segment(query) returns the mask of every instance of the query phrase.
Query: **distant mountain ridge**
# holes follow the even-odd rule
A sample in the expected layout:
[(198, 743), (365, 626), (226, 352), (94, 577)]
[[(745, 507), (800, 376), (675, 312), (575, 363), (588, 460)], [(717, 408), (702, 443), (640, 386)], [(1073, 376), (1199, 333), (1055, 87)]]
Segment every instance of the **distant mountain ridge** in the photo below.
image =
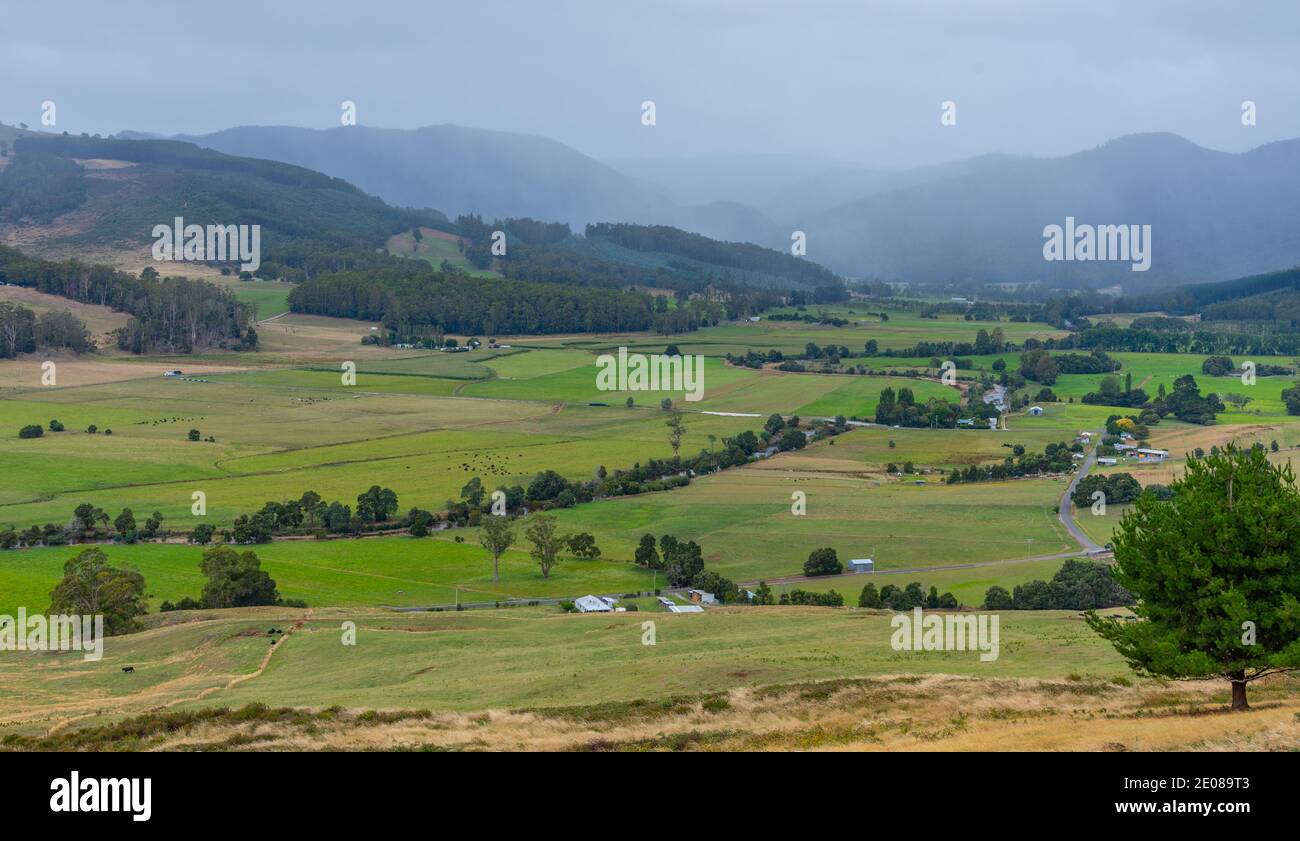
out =
[[(285, 161), (341, 177), (397, 205), (436, 207), (452, 215), (473, 212), (486, 218), (516, 216), (568, 222), (578, 229), (590, 221), (671, 225), (718, 239), (788, 250), (794, 230), (807, 234), (808, 257), (846, 276), (901, 282), (1037, 282), (1066, 287), (1120, 286), (1134, 294), (1269, 272), (1300, 263), (1300, 140), (1279, 141), (1239, 154), (1211, 151), (1173, 134), (1132, 134), (1066, 157), (1036, 158), (995, 154), (908, 170), (886, 170), (814, 156), (779, 155), (612, 159), (606, 164), (548, 138), (446, 125), (410, 130), (352, 127), (318, 130), (277, 127), (243, 127), (185, 139), (227, 153)], [(1127, 263), (1044, 260), (1043, 226), (1064, 224), (1067, 216), (1089, 225), (1151, 225), (1153, 255), (1149, 272), (1133, 272)]]
[(337, 176), (397, 206), (437, 208), (453, 217), (473, 213), (486, 218), (527, 217), (568, 223), (579, 229), (589, 222), (631, 222), (675, 225), (718, 239), (773, 244), (776, 227), (759, 212), (734, 202), (718, 201), (693, 205), (677, 203), (649, 184), (630, 177), (555, 140), (532, 135), (468, 128), (449, 124), (408, 130), (353, 126), (328, 129), (310, 129), (276, 126), (243, 126), (210, 134), (175, 138), (229, 154), (282, 161)]
[[(1169, 133), (1126, 136), (1093, 149), (1054, 159), (1004, 159), (980, 170), (882, 193), (808, 216), (797, 223), (808, 233), (809, 256), (845, 274), (924, 282), (978, 279), (991, 282), (1041, 281), (1058, 286), (1101, 286), (1115, 284), (1136, 292), (1240, 277), (1300, 265), (1300, 140), (1280, 141), (1238, 155), (1209, 150)], [(1152, 227), (1152, 265), (1148, 272), (1132, 272), (1126, 262), (1047, 262), (1043, 256), (1043, 226), (1063, 223), (1068, 215), (1086, 224), (1146, 224)]]

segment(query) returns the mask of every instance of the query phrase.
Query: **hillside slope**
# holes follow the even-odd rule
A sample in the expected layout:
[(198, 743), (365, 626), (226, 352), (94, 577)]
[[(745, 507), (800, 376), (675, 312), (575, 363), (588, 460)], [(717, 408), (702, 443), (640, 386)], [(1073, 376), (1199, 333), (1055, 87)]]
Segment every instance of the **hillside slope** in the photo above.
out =
[[(808, 232), (809, 256), (843, 273), (931, 283), (970, 279), (1003, 282), (1043, 281), (1068, 286), (1122, 284), (1127, 291), (1147, 291), (1179, 284), (1225, 280), (1300, 264), (1300, 232), (1294, 224), (1300, 213), (1300, 139), (1271, 144), (1240, 155), (1204, 149), (1172, 134), (1126, 136), (1089, 151), (1055, 159), (1002, 159), (977, 171), (886, 192), (807, 216), (799, 225)], [(1149, 271), (1133, 272), (1128, 263), (1044, 261), (1044, 225), (1063, 225), (1068, 215), (1082, 223), (1151, 225), (1152, 259)]]
[(716, 238), (771, 243), (775, 236), (772, 223), (759, 212), (734, 202), (718, 201), (693, 205), (679, 204), (651, 184), (626, 175), (555, 140), (532, 135), (442, 125), (406, 130), (353, 126), (322, 130), (275, 126), (243, 126), (201, 136), (177, 137), (225, 153), (287, 162), (340, 177), (398, 206), (437, 207), (453, 216), (472, 212), (486, 217), (526, 217), (570, 223), (576, 227), (599, 221), (671, 224)]

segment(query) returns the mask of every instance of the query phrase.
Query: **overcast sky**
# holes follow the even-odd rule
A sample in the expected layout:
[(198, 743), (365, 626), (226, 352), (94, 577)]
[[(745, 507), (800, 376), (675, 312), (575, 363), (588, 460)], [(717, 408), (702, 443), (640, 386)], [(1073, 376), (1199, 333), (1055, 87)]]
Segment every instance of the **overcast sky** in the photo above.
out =
[[(1300, 5), (1291, 0), (1239, 3), (1186, 0), (1101, 0), (1053, 3), (1042, 0), (804, 0), (795, 3), (766, 0), (552, 0), (432, 2), (175, 2), (10, 2), (0, 16), (0, 121), (38, 125), (44, 99), (57, 104), (57, 130), (109, 133), (123, 130), (200, 133), (248, 123), (336, 127), (342, 100), (354, 100), (361, 124), (402, 128), (447, 123), (548, 135), (593, 156), (782, 153), (824, 156), (883, 166), (909, 166), (996, 151), (1058, 156), (1131, 132), (1172, 131), (1208, 147), (1236, 151), (1300, 134)], [(940, 102), (957, 102), (957, 125), (940, 126)], [(1242, 127), (1241, 101), (1257, 102), (1258, 125)], [(642, 101), (656, 102), (657, 126), (641, 125)]]

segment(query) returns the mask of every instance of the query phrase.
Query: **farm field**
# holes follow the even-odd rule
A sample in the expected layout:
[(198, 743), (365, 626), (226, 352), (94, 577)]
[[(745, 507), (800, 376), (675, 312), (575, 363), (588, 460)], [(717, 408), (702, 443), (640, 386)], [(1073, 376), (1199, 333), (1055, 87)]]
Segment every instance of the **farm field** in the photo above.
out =
[[(164, 703), (184, 710), (202, 690), (217, 687), (202, 703), (236, 705), (257, 701), (271, 705), (435, 710), (519, 709), (644, 700), (797, 681), (912, 673), (994, 678), (1059, 678), (1071, 671), (1103, 679), (1129, 674), (1122, 661), (1072, 614), (1061, 612), (1004, 613), (999, 658), (981, 663), (977, 652), (894, 652), (889, 612), (806, 608), (719, 609), (705, 614), (656, 615), (656, 646), (642, 645), (642, 615), (566, 616), (546, 608), (402, 614), (381, 611), (326, 609), (305, 612), (263, 608), (168, 615), (154, 630), (111, 640), (98, 664), (58, 654), (9, 652), (0, 656), (0, 699), (6, 704), (5, 731), (32, 732), (66, 716), (118, 717)], [(275, 652), (268, 668), (254, 679), (223, 689), (230, 677), (253, 672), (268, 646), (266, 627), (292, 625), (303, 622)], [(343, 620), (357, 623), (357, 645), (340, 646)], [(33, 659), (41, 660), (39, 684), (11, 679), (29, 671)], [(124, 677), (117, 667), (132, 663), (136, 673)]]
[[(501, 557), (501, 583), (491, 582), (491, 556), (475, 540), (458, 543), (442, 538), (419, 539), (401, 536), (324, 540), (286, 540), (252, 547), (286, 599), (304, 599), (309, 605), (418, 607), (466, 602), (501, 601), (517, 598), (569, 598), (591, 592), (617, 594), (650, 590), (650, 572), (618, 560), (590, 561), (567, 557), (544, 579), (522, 544)], [(114, 563), (129, 565), (142, 573), (148, 583), (151, 606), (200, 595), (204, 580), (198, 568), (203, 549), (195, 545), (153, 543), (102, 547)], [(0, 558), (0, 614), (12, 615), (19, 605), (48, 605), (50, 591), (60, 578), (63, 563), (81, 550), (76, 546), (6, 551)]]
[[(457, 400), (409, 388), (438, 381), (420, 377), (389, 375), (396, 393), (363, 392), (325, 384), (335, 375), (310, 371), (268, 371), (209, 378), (206, 382), (154, 379), (69, 390), (47, 390), (35, 398), (0, 401), (0, 424), (16, 427), (58, 418), (69, 431), (34, 440), (0, 438), (0, 462), (33, 477), (0, 491), (0, 523), (63, 522), (86, 495), (112, 505), (163, 513), (168, 520), (188, 522), (192, 491), (207, 493), (209, 520), (220, 525), (273, 499), (296, 498), (309, 489), (347, 502), (374, 483), (394, 488), (405, 504), (437, 509), (476, 474), (492, 485), (526, 483), (541, 470), (555, 469), (574, 479), (589, 478), (599, 466), (628, 467), (650, 456), (671, 455), (659, 410), (549, 406), (521, 401)], [(685, 453), (707, 448), (709, 434), (719, 438), (762, 427), (755, 418), (694, 415), (682, 444)], [(111, 437), (83, 432), (91, 424), (114, 430)], [(191, 427), (217, 442), (185, 440)]]
[[(938, 474), (890, 478), (882, 468), (891, 451), (868, 439), (883, 429), (856, 430), (799, 451), (696, 480), (689, 486), (675, 491), (600, 501), (556, 513), (565, 529), (593, 533), (608, 556), (630, 558), (640, 537), (647, 532), (694, 540), (703, 548), (706, 566), (738, 581), (800, 575), (803, 561), (814, 548), (835, 547), (841, 560), (873, 556), (879, 569), (923, 567), (1051, 554), (1076, 549), (1057, 522), (1052, 509), (1064, 488), (1064, 480), (1029, 479), (1010, 482), (946, 485)], [(980, 433), (959, 434), (914, 430), (931, 434), (936, 445)], [(792, 514), (792, 494), (804, 493), (806, 515)], [(956, 456), (945, 454), (938, 457), (951, 463)]]
[[(1062, 681), (1068, 673), (1103, 683), (1129, 674), (1115, 654), (1069, 613), (1004, 614), (1003, 656), (992, 668), (952, 655), (899, 654), (887, 647), (888, 616), (851, 609), (863, 585), (922, 583), (978, 607), (987, 588), (1050, 578), (1077, 548), (1054, 514), (1067, 477), (946, 485), (948, 470), (1003, 460), (1017, 444), (1032, 452), (1103, 426), (1113, 407), (1063, 402), (1043, 404), (1043, 415), (1011, 414), (1005, 431), (862, 427), (664, 492), (609, 499), (554, 511), (561, 532), (589, 532), (603, 551), (598, 561), (567, 557), (544, 579), (521, 538), (503, 555), (499, 584), (475, 528), (359, 539), (281, 540), (253, 547), (284, 598), (305, 600), (311, 615), (279, 610), (151, 616), (155, 629), (119, 640), (109, 656), (133, 661), (140, 681), (127, 687), (111, 672), (62, 661), (41, 675), (64, 687), (85, 680), (86, 699), (28, 707), (3, 726), (30, 733), (72, 717), (78, 725), (114, 720), (160, 703), (176, 710), (246, 702), (390, 709), (428, 707), (445, 712), (559, 707), (618, 701), (653, 702), (684, 693), (742, 693), (767, 684), (835, 679), (894, 680), (898, 674), (963, 676), (976, 681)], [(31, 440), (0, 436), (0, 470), (19, 479), (0, 488), (0, 524), (65, 523), (78, 503), (163, 513), (166, 528), (189, 529), (193, 491), (206, 493), (208, 522), (221, 527), (270, 500), (294, 499), (309, 489), (347, 503), (375, 483), (395, 490), (402, 512), (413, 506), (439, 511), (476, 475), (489, 487), (527, 483), (547, 468), (575, 480), (671, 454), (658, 395), (599, 392), (595, 387), (596, 355), (617, 346), (662, 353), (663, 337), (534, 337), (462, 354), (360, 345), (373, 324), (290, 314), (261, 325), (262, 351), (135, 360), (116, 356), (62, 361), (59, 387), (40, 388), (38, 366), (28, 359), (0, 364), (14, 375), (0, 403), (0, 428), (59, 419), (68, 430)], [(705, 398), (697, 403), (669, 394), (686, 413), (682, 453), (696, 453), (744, 430), (760, 430), (769, 414), (872, 417), (881, 388), (910, 388), (920, 400), (958, 395), (936, 380), (786, 373), (729, 366), (716, 354), (777, 346), (800, 352), (805, 341), (851, 344), (888, 326), (898, 347), (921, 337), (904, 313), (886, 323), (839, 329), (784, 323), (730, 325), (672, 339), (685, 353), (705, 352)], [(390, 608), (647, 592), (664, 585), (661, 576), (629, 562), (645, 533), (699, 542), (708, 569), (739, 582), (771, 581), (774, 593), (839, 591), (850, 609), (712, 609), (703, 615), (670, 615), (649, 597), (628, 600), (638, 611), (599, 618), (562, 616), (554, 606), (442, 613), (394, 612)], [(1279, 440), (1278, 462), (1294, 455), (1300, 431), (1271, 393), (1281, 381), (1261, 378), (1257, 399), (1208, 428), (1167, 420), (1152, 428), (1151, 443), (1175, 454), (1166, 465), (1124, 466), (1145, 483), (1171, 481), (1194, 448)], [(178, 542), (104, 546), (110, 560), (144, 574), (150, 608), (201, 593), (200, 548)], [(0, 552), (0, 613), (45, 605), (74, 546)], [(1116, 354), (1148, 388), (1199, 368), (1202, 357)], [(877, 573), (801, 580), (803, 562), (812, 550), (829, 546), (844, 560), (873, 556)], [(232, 678), (255, 673), (269, 644), (260, 626), (273, 616), (305, 622), (256, 677), (228, 687)], [(1079, 527), (1103, 544), (1125, 509), (1113, 505), (1105, 518), (1078, 512)], [(335, 658), (339, 623), (358, 621), (362, 642)], [(1094, 390), (1101, 376), (1061, 378), (1063, 398)], [(646, 651), (639, 643), (641, 621), (659, 622), (660, 644)], [(940, 322), (960, 340), (989, 323)], [(340, 365), (355, 362), (357, 385), (342, 386)], [(806, 515), (791, 513), (794, 493), (803, 493)], [(915, 473), (899, 476), (886, 467), (910, 464)], [(216, 441), (187, 441), (191, 427)], [(0, 676), (16, 661), (0, 655)]]
[[(865, 315), (870, 305), (860, 307), (810, 306), (806, 314), (818, 316), (822, 313), (850, 321), (850, 325), (840, 327), (792, 321), (771, 321), (765, 317), (759, 322), (732, 323), (672, 337), (672, 342), (684, 352), (721, 357), (727, 353), (742, 354), (748, 350), (763, 351), (777, 349), (788, 355), (801, 355), (809, 341), (821, 346), (831, 343), (846, 346), (860, 354), (867, 340), (875, 339), (881, 349), (905, 350), (922, 341), (973, 341), (978, 329), (1002, 328), (1007, 340), (1021, 343), (1027, 338), (1046, 338), (1066, 335), (1046, 324), (964, 321), (961, 317), (949, 316), (938, 319), (923, 319), (914, 313), (888, 310), (889, 320), (883, 323), (878, 316)], [(636, 334), (619, 336), (530, 337), (529, 342), (606, 351), (621, 346), (640, 352), (663, 352), (664, 338)], [(773, 310), (770, 314), (795, 312), (789, 308)]]

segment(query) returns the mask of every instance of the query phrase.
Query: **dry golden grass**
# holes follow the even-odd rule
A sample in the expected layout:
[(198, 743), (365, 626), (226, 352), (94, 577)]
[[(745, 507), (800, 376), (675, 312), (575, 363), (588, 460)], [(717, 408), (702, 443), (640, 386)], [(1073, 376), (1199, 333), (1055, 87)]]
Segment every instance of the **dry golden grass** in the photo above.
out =
[(900, 751), (1046, 751), (1295, 750), (1300, 748), (1300, 704), (1294, 679), (1278, 678), (1252, 688), (1254, 709), (1244, 713), (1227, 712), (1224, 682), (1120, 685), (1095, 679), (981, 679), (942, 675), (923, 677), (900, 675), (745, 689), (662, 702), (529, 711), (367, 713), (334, 709), (322, 711), (265, 710), (256, 714), (203, 721), (174, 730), (164, 728), (134, 747), (152, 750), (332, 750), (623, 751)]
[(275, 319), (261, 322), (257, 326), (260, 348), (265, 354), (275, 354), (288, 359), (303, 361), (328, 360), (335, 363), (339, 358), (354, 359), (371, 359), (410, 355), (411, 351), (402, 351), (395, 348), (361, 344), (362, 337), (373, 332), (370, 328), (379, 325), (361, 321), (291, 313)]
[[(87, 355), (79, 356), (69, 353), (27, 355), (17, 359), (0, 361), (0, 393), (42, 390), (42, 364), (48, 360), (56, 363), (56, 386), (60, 388), (91, 385), (138, 379), (160, 377), (167, 371), (178, 367), (176, 362), (133, 361), (135, 357), (108, 355)], [(245, 370), (245, 366), (197, 364), (187, 362), (182, 365), (186, 376), (223, 373)]]

